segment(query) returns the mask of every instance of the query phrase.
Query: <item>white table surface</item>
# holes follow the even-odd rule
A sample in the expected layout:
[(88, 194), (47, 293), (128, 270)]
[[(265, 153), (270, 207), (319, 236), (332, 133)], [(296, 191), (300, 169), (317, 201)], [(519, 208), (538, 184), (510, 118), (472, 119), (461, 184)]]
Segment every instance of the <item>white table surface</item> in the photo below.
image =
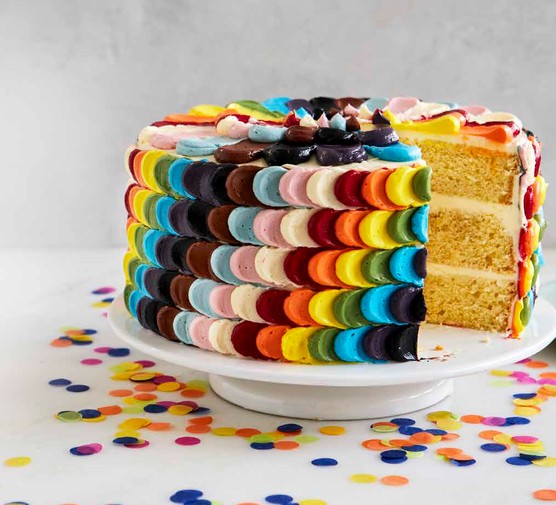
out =
[[(125, 358), (113, 358), (93, 352), (99, 346), (125, 347), (111, 332), (101, 309), (90, 306), (103, 297), (90, 293), (100, 286), (122, 287), (121, 250), (92, 250), (80, 251), (54, 250), (46, 251), (0, 251), (1, 310), (0, 345), (0, 505), (18, 501), (36, 505), (149, 505), (170, 504), (169, 497), (179, 489), (201, 489), (206, 499), (226, 505), (265, 504), (264, 497), (273, 494), (290, 494), (296, 503), (315, 498), (328, 505), (399, 504), (533, 504), (532, 491), (556, 487), (556, 468), (516, 467), (505, 464), (505, 458), (518, 455), (514, 447), (503, 453), (487, 453), (479, 448), (484, 441), (476, 435), (489, 426), (464, 424), (458, 440), (431, 445), (422, 458), (412, 459), (398, 466), (382, 463), (377, 452), (361, 448), (361, 441), (371, 438), (397, 438), (401, 436), (371, 432), (367, 421), (329, 423), (289, 420), (242, 410), (209, 393), (197, 403), (210, 408), (214, 426), (252, 427), (267, 432), (288, 421), (302, 424), (303, 432), (320, 438), (293, 451), (259, 451), (251, 449), (247, 440), (237, 437), (219, 437), (210, 433), (199, 435), (201, 445), (186, 447), (175, 445), (174, 438), (187, 435), (184, 429), (190, 416), (173, 416), (167, 413), (146, 415), (150, 420), (172, 422), (173, 428), (167, 432), (140, 431), (151, 444), (148, 448), (131, 450), (111, 443), (119, 423), (133, 415), (118, 414), (101, 423), (61, 422), (54, 417), (57, 412), (116, 404), (123, 405), (120, 398), (109, 397), (108, 390), (133, 387), (131, 383), (112, 381), (109, 367), (120, 362), (149, 358), (135, 351)], [(432, 410), (449, 410), (459, 415), (514, 416), (513, 393), (537, 391), (538, 385), (524, 385), (485, 373), (457, 379), (455, 394), (431, 409), (406, 415), (423, 428), (435, 428), (424, 416)], [(551, 398), (541, 405), (543, 411), (528, 425), (499, 428), (506, 433), (539, 436), (549, 456), (556, 457), (556, 398)], [(62, 325), (97, 329), (93, 345), (55, 348), (48, 344), (59, 335)], [(352, 483), (348, 477), (357, 473), (406, 476), (411, 482), (405, 487)], [(460, 447), (477, 459), (475, 466), (456, 467), (433, 456), (436, 448)], [(515, 363), (505, 370), (530, 372), (536, 378), (540, 372), (556, 371), (556, 348), (554, 344), (535, 357), (550, 363), (550, 368), (532, 369)], [(204, 379), (203, 374), (160, 362), (154, 369), (183, 380)], [(62, 377), (92, 387), (85, 393), (71, 393), (48, 385), (49, 380)], [(104, 444), (102, 452), (83, 458), (68, 453), (70, 447), (93, 442)], [(344, 435), (334, 437), (319, 434), (319, 426), (337, 424), (348, 429)], [(4, 459), (28, 455), (32, 460), (28, 466), (14, 468), (3, 465)], [(543, 282), (556, 278), (556, 270), (549, 266), (556, 261), (556, 253), (548, 252)], [(334, 467), (315, 467), (310, 460), (321, 457), (337, 458), (339, 465)], [(105, 362), (97, 366), (83, 366), (79, 360), (90, 357), (101, 358)], [(184, 400), (178, 393), (159, 393), (159, 399)]]

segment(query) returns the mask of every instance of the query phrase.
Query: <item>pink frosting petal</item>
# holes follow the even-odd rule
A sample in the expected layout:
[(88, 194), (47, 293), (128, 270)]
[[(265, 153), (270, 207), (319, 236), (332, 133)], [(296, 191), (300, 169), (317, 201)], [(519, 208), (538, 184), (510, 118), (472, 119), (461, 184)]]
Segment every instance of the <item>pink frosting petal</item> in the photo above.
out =
[(483, 106), (477, 105), (467, 105), (469, 106), (463, 106), (458, 108), (462, 110), (463, 110), (474, 116), (482, 115), (483, 114), (488, 113), (491, 111), (489, 109)]
[(308, 180), (319, 168), (313, 167), (297, 167), (292, 169), (291, 169), (281, 177), (279, 184), (279, 192), (283, 199), (291, 205), (303, 207), (315, 207), (314, 203), (307, 197), (306, 189)]
[(267, 209), (258, 213), (254, 220), (253, 227), (255, 236), (262, 242), (267, 245), (282, 248), (287, 248), (291, 246), (284, 238), (280, 230), (280, 224), (282, 219), (288, 212), (287, 210)]
[(217, 320), (215, 319), (204, 316), (197, 317), (191, 322), (189, 330), (192, 342), (200, 348), (210, 350), (214, 350), (209, 340), (209, 331), (211, 324)]
[(255, 267), (255, 258), (259, 248), (255, 246), (241, 246), (230, 256), (230, 268), (233, 274), (241, 280), (248, 283), (261, 284), (267, 284), (258, 274)]
[(392, 112), (396, 114), (405, 112), (418, 104), (420, 100), (414, 97), (394, 97), (389, 100), (386, 107)]
[(231, 295), (236, 286), (229, 285), (221, 285), (213, 288), (209, 296), (209, 304), (214, 312), (223, 317), (232, 319), (237, 317), (237, 316), (232, 309), (231, 299)]

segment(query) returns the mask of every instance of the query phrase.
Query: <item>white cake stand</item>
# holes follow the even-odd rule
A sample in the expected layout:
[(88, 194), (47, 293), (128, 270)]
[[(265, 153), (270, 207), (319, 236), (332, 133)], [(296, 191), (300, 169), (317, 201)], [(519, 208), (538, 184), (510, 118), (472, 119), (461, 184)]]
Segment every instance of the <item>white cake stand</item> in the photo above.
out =
[[(523, 359), (545, 348), (556, 335), (556, 310), (542, 298), (537, 301), (532, 320), (520, 339), (508, 339), (499, 334), (435, 325), (423, 325), (419, 339), (420, 356), (425, 358), (418, 362), (377, 364), (303, 365), (242, 359), (171, 342), (143, 328), (127, 313), (121, 295), (113, 303), (109, 311), (110, 324), (118, 336), (128, 344), (150, 356), (209, 374), (210, 385), (219, 396), (246, 409), (288, 417), (327, 420), (363, 419), (392, 416), (423, 409), (440, 401), (452, 393), (453, 378), (487, 370)], [(443, 349), (435, 350), (438, 345)]]

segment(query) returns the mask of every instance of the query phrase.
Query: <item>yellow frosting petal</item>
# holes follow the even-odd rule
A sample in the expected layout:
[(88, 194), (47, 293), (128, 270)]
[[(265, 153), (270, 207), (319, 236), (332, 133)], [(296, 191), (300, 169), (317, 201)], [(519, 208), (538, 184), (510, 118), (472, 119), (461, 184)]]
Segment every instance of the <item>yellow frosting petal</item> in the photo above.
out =
[(379, 210), (370, 212), (369, 214), (362, 219), (359, 225), (359, 233), (361, 238), (364, 243), (373, 248), (384, 249), (391, 249), (401, 245), (390, 237), (387, 227), (387, 223), (393, 212), (390, 211)]
[(308, 349), (308, 343), (309, 337), (318, 329), (313, 327), (296, 327), (286, 331), (282, 338), (281, 344), (284, 357), (288, 360), (293, 362), (312, 363), (317, 363), (311, 356)]
[(337, 296), (347, 290), (325, 290), (317, 293), (313, 296), (309, 302), (308, 308), (310, 316), (318, 323), (324, 326), (328, 326), (343, 329), (347, 327), (338, 322), (334, 315), (333, 306)]
[(145, 202), (148, 197), (153, 193), (147, 189), (143, 189), (135, 193), (134, 201), (132, 203), (135, 215), (138, 221), (144, 225), (148, 225), (144, 212), (145, 208)]
[(371, 283), (364, 278), (361, 265), (364, 259), (371, 251), (370, 249), (359, 249), (345, 252), (339, 255), (336, 261), (336, 274), (340, 280), (346, 284), (358, 287), (362, 287), (366, 288), (375, 286), (375, 284)]
[(401, 123), (392, 123), (392, 126), (398, 131), (412, 131), (430, 134), (455, 134), (459, 132), (461, 127), (460, 119), (454, 115), (450, 114), (448, 114), (429, 120), (415, 122), (409, 121)]
[[(130, 250), (130, 255), (137, 257), (138, 253), (136, 246), (135, 237), (138, 230), (141, 225), (138, 223), (133, 223), (128, 227), (127, 232), (127, 237), (128, 243)], [(124, 265), (125, 267), (125, 262)]]
[(220, 106), (208, 104), (201, 104), (195, 106), (188, 111), (187, 110), (187, 115), (208, 117), (212, 117), (216, 116), (226, 109)]
[(413, 179), (421, 167), (401, 167), (392, 172), (386, 180), (386, 192), (389, 199), (396, 205), (407, 207), (408, 206), (412, 206), (423, 202), (418, 198), (413, 189)]
[(146, 153), (143, 157), (141, 161), (141, 175), (147, 187), (159, 193), (164, 193), (164, 189), (159, 186), (155, 178), (155, 166), (159, 158), (167, 154), (163, 151), (155, 150), (151, 150)]

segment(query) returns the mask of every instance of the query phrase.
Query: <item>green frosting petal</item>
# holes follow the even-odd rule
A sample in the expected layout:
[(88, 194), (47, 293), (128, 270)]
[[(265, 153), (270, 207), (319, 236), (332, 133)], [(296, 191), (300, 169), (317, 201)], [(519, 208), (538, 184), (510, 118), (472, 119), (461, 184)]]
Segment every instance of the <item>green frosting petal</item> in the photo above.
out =
[(535, 286), (537, 282), (541, 266), (541, 262), (539, 257), (538, 254), (534, 253), (530, 258), (534, 268), (534, 273), (532, 279), (532, 286)]
[(364, 326), (371, 324), (362, 314), (360, 309), (361, 299), (367, 290), (365, 289), (356, 289), (347, 291), (337, 296), (334, 302), (333, 309), (334, 315), (339, 322), (349, 328), (352, 328)]
[(131, 284), (127, 284), (124, 289), (124, 294), (123, 292), (125, 306), (129, 313), (130, 311), (131, 313), (129, 306), (129, 298), (131, 294), (134, 290), (133, 286)]
[[(138, 267), (142, 264), (139, 258), (135, 258), (129, 262), (128, 269), (128, 276), (132, 283), (132, 286), (135, 278), (135, 274)], [(133, 289), (135, 289), (134, 286)]]
[(143, 248), (144, 235), (150, 230), (144, 226), (140, 226), (137, 231), (135, 237), (135, 243), (138, 255), (143, 261), (147, 263), (148, 261)]
[(169, 171), (170, 165), (178, 158), (171, 155), (162, 155), (158, 160), (155, 165), (154, 170), (154, 175), (155, 179), (159, 185), (164, 191), (167, 194), (174, 196), (176, 195), (171, 186), (169, 180)]
[(156, 212), (156, 206), (159, 199), (165, 196), (157, 193), (153, 193), (145, 199), (143, 208), (145, 217), (149, 226), (154, 229), (163, 230), (157, 219)]
[(523, 308), (520, 315), (520, 318), (523, 325), (527, 325), (529, 322), (531, 315), (533, 307), (533, 296), (529, 295), (524, 297), (523, 302)]
[(414, 242), (418, 240), (417, 236), (413, 233), (411, 223), (412, 216), (416, 209), (415, 208), (412, 208), (397, 212), (394, 212), (388, 220), (387, 225), (388, 232), (392, 239), (402, 244), (406, 244)]
[(280, 120), (284, 118), (284, 114), (279, 112), (271, 111), (263, 106), (258, 102), (251, 100), (240, 100), (231, 103), (236, 103), (241, 106), (252, 110), (260, 112)]
[(363, 277), (368, 281), (375, 284), (388, 284), (398, 282), (390, 274), (390, 267), (389, 269), (390, 258), (394, 250), (378, 250), (370, 253), (363, 260), (361, 268)]
[(340, 330), (333, 328), (323, 328), (314, 332), (309, 338), (308, 347), (309, 352), (314, 359), (327, 362), (340, 361), (334, 350), (334, 341)]
[(542, 241), (545, 231), (547, 227), (547, 223), (543, 216), (542, 215), (537, 213), (533, 217), (537, 222), (539, 225), (539, 242)]
[(432, 171), (430, 167), (423, 167), (416, 173), (413, 179), (413, 190), (417, 197), (421, 200), (426, 201), (430, 201), (431, 197), (431, 175)]

